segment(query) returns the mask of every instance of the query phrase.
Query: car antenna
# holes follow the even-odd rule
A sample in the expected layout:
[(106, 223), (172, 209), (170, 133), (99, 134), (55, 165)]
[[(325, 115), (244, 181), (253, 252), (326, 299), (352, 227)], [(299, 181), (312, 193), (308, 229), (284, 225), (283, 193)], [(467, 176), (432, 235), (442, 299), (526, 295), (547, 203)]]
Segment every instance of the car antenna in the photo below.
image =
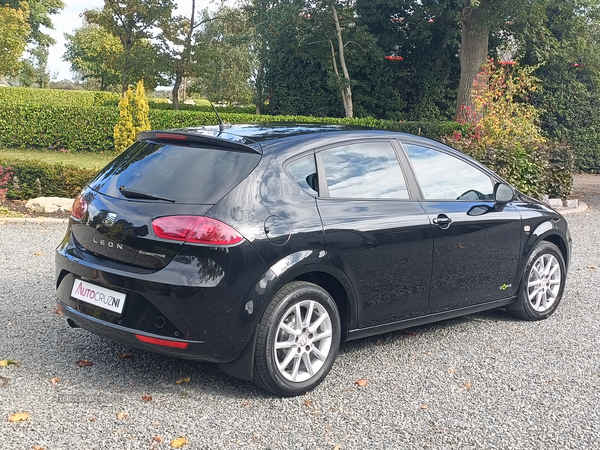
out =
[(223, 122), (223, 121), (217, 111), (216, 108), (212, 102), (209, 102), (211, 105), (219, 121), (219, 128), (220, 132), (224, 131), (225, 129), (230, 127), (232, 125), (231, 124)]

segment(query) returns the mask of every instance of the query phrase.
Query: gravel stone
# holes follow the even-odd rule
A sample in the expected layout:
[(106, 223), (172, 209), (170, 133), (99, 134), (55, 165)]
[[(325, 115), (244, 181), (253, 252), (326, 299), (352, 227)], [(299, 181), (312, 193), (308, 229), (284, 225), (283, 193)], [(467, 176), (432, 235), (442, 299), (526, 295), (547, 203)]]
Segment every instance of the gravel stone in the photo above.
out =
[[(65, 223), (11, 222), (0, 224), (0, 360), (18, 360), (19, 366), (0, 367), (0, 448), (5, 449), (30, 449), (37, 445), (47, 450), (79, 448), (92, 449), (168, 449), (172, 440), (184, 435), (190, 442), (182, 448), (189, 449), (341, 449), (595, 449), (600, 441), (600, 322), (597, 318), (600, 301), (600, 228), (600, 189), (582, 192), (581, 198), (591, 207), (585, 212), (566, 216), (575, 244), (564, 298), (556, 313), (546, 321), (521, 322), (500, 309), (342, 344), (332, 371), (319, 388), (301, 397), (284, 399), (273, 397), (247, 382), (224, 375), (212, 364), (192, 362), (149, 353), (100, 338), (84, 330), (69, 328), (64, 317), (55, 314), (54, 288), (54, 249), (64, 236)], [(30, 420), (11, 424), (7, 417), (20, 412), (30, 412)], [(86, 359), (95, 363), (89, 367), (78, 367), (76, 361)], [(133, 358), (120, 359), (118, 353), (132, 352)], [(174, 383), (184, 377), (191, 377), (190, 383)], [(355, 383), (361, 378), (368, 381), (362, 388)], [(143, 401), (142, 396), (152, 396), (152, 401)], [(60, 378), (53, 386), (52, 377)]]

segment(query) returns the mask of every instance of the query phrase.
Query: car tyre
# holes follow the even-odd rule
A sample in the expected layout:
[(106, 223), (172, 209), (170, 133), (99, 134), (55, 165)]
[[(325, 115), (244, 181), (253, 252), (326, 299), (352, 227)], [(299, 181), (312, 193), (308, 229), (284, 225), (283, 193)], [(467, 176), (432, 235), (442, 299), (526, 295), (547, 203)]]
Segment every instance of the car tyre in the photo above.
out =
[(562, 254), (555, 244), (542, 240), (535, 248), (529, 258), (523, 274), (518, 300), (508, 310), (512, 315), (525, 320), (533, 321), (545, 319), (552, 315), (558, 306), (563, 294), (566, 277), (565, 263)]
[(274, 297), (267, 308), (258, 326), (254, 365), (253, 382), (258, 386), (280, 396), (290, 397), (302, 394), (314, 388), (325, 378), (332, 366), (338, 351), (341, 333), (341, 323), (337, 306), (327, 291), (314, 284), (306, 282), (293, 282), (284, 286)]

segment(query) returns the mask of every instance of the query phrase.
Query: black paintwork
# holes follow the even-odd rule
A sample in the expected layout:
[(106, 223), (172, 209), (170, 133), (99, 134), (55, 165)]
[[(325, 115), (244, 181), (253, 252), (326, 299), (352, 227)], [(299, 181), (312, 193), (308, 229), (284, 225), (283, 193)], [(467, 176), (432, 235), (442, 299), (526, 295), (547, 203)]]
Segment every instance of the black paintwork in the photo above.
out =
[[(178, 203), (124, 198), (114, 189), (104, 192), (102, 187), (87, 187), (83, 194), (91, 206), (82, 221), (71, 219), (65, 238), (56, 252), (57, 297), (65, 315), (78, 325), (110, 339), (141, 348), (193, 359), (217, 362), (224, 371), (243, 378), (251, 378), (255, 329), (268, 303), (279, 289), (293, 280), (306, 280), (323, 286), (337, 302), (342, 318), (344, 339), (352, 339), (511, 304), (519, 293), (520, 277), (530, 252), (540, 240), (549, 240), (559, 246), (568, 265), (570, 258), (570, 237), (565, 219), (548, 207), (519, 193), (511, 203), (499, 205), (492, 201), (425, 201), (401, 144), (405, 141), (437, 149), (473, 164), (499, 183), (498, 177), (460, 153), (428, 139), (398, 133), (335, 125), (256, 124), (232, 126), (222, 132), (215, 127), (176, 130), (199, 138), (188, 145), (203, 145), (207, 142), (218, 151), (243, 151), (246, 145), (256, 167), (211, 204)], [(301, 155), (313, 155), (331, 145), (372, 139), (387, 140), (393, 144), (406, 178), (410, 199), (335, 199), (298, 186), (286, 172), (285, 165)], [(226, 248), (157, 239), (152, 230), (152, 218), (174, 215), (203, 215), (227, 223), (245, 238), (240, 244)], [(119, 316), (72, 298), (70, 294), (75, 277), (127, 294), (125, 309)], [(135, 333), (190, 343), (188, 348), (180, 350), (139, 342)], [(104, 222), (109, 212), (118, 214), (114, 225)], [(102, 186), (110, 184), (110, 178), (100, 175)], [(320, 164), (318, 182), (324, 183)], [(105, 172), (117, 169), (110, 163)], [(155, 134), (146, 137), (156, 143)]]

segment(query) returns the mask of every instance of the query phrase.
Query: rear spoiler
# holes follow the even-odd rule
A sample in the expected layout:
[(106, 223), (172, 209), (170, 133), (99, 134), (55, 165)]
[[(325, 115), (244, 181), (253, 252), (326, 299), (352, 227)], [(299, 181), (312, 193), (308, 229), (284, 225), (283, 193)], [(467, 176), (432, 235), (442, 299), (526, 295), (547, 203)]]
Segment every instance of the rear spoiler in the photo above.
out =
[[(138, 134), (137, 139), (141, 141), (151, 141), (160, 142), (179, 143), (200, 144), (237, 151), (250, 153), (261, 154), (260, 145), (256, 144), (257, 148), (250, 145), (255, 143), (248, 139), (227, 133), (219, 133), (219, 136), (213, 136), (209, 134), (199, 133), (193, 133), (178, 131), (145, 131)], [(243, 140), (248, 143), (239, 142)]]

